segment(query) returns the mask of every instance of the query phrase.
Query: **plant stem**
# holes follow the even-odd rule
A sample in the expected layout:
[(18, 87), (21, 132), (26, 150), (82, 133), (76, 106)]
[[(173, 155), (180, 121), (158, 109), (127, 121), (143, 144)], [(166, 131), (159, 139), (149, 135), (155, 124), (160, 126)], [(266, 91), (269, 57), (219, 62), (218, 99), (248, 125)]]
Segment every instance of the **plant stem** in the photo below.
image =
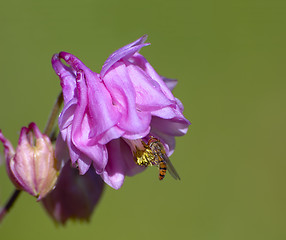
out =
[[(57, 99), (53, 107), (50, 115), (45, 128), (44, 133), (44, 134), (48, 136), (53, 134), (53, 130), (55, 123), (56, 120), (58, 116), (60, 108), (63, 102), (63, 95), (62, 91), (61, 91), (57, 98)], [(8, 212), (12, 207), (18, 198), (21, 192), (21, 190), (17, 189), (15, 189), (13, 193), (9, 199), (4, 207), (5, 208), (0, 209), (0, 224), (1, 222)]]
[(57, 98), (57, 99), (53, 107), (51, 112), (47, 123), (44, 132), (44, 134), (48, 136), (52, 134), (53, 129), (54, 125), (59, 113), (59, 111), (63, 101), (63, 95), (62, 91), (61, 91)]
[(3, 209), (1, 209), (0, 214), (0, 223), (13, 205), (17, 199), (21, 192), (21, 190), (15, 189), (13, 193)]

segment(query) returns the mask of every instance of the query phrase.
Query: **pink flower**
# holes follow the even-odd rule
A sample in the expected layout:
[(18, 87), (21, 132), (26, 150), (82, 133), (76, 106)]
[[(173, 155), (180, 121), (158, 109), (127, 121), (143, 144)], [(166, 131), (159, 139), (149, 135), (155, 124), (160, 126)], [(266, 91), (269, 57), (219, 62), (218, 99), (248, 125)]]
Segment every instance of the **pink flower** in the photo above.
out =
[[(141, 140), (151, 134), (161, 140), (169, 156), (173, 153), (175, 145), (174, 136), (181, 136), (186, 134), (190, 122), (183, 115), (183, 104), (173, 96), (170, 89), (176, 85), (176, 81), (159, 76), (143, 56), (138, 53), (141, 48), (150, 44), (144, 43), (146, 35), (114, 52), (105, 62), (99, 75), (88, 68), (76, 57), (66, 52), (61, 52), (53, 56), (52, 63), (54, 69), (61, 81), (64, 99), (64, 107), (59, 119), (60, 134), (56, 148), (61, 149), (66, 143), (72, 163), (78, 167), (81, 174), (85, 173), (92, 163), (97, 172), (107, 184), (116, 189), (121, 187), (126, 175), (131, 176), (145, 169), (135, 164), (132, 153), (141, 144)], [(64, 65), (61, 60), (65, 61), (69, 66)]]
[(78, 174), (78, 171), (70, 166), (70, 162), (68, 161), (63, 168), (60, 175), (55, 189), (49, 193), (46, 197), (42, 199), (43, 206), (51, 217), (58, 223), (65, 224), (68, 219), (72, 219), (89, 220), (92, 213), (102, 194), (104, 187), (104, 183), (99, 175), (96, 174), (92, 166), (90, 168), (86, 173), (86, 174), (82, 176)]
[(41, 133), (35, 123), (31, 123), (28, 128), (24, 127), (21, 130), (19, 141), (15, 152), (11, 142), (5, 138), (0, 130), (0, 140), (3, 143), (7, 169), (8, 174), (11, 180), (17, 188), (25, 191), (32, 195), (37, 197), (39, 200), (52, 190), (56, 182), (58, 173), (57, 164), (54, 154), (54, 150), (49, 138), (45, 135)]

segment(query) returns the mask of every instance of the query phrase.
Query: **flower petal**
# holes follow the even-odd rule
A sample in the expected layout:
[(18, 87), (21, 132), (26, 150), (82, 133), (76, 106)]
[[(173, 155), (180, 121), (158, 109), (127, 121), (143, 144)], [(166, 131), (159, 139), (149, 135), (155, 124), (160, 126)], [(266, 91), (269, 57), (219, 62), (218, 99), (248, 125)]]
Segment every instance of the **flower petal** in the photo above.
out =
[(136, 95), (136, 106), (142, 111), (154, 111), (168, 106), (175, 105), (175, 101), (171, 101), (162, 91), (160, 85), (155, 81), (139, 67), (133, 64), (127, 63), (127, 70), (130, 78), (134, 87)]
[(126, 69), (125, 64), (121, 62), (116, 62), (112, 67), (112, 71), (107, 72), (104, 78), (104, 82), (112, 97), (114, 103), (118, 109), (122, 116), (120, 120), (117, 125), (121, 129), (128, 132), (137, 133), (145, 132), (148, 128), (150, 123), (151, 117), (150, 112), (141, 112), (137, 110), (136, 101), (136, 93), (129, 75)]
[(57, 161), (57, 167), (58, 169), (62, 169), (62, 168), (66, 162), (70, 159), (69, 150), (67, 145), (65, 141), (63, 140), (62, 136), (63, 135), (59, 133), (57, 139), (56, 138), (55, 150), (55, 154)]
[(149, 43), (143, 43), (146, 41), (147, 37), (147, 35), (145, 35), (143, 36), (137, 40), (119, 49), (109, 56), (108, 58), (105, 62), (103, 66), (100, 75), (102, 79), (106, 73), (112, 65), (118, 61), (123, 58), (127, 58), (131, 56), (135, 53), (139, 51), (142, 47), (149, 45)]
[(76, 83), (75, 79), (76, 75), (75, 76), (76, 72), (73, 69), (68, 67), (62, 63), (60, 59), (59, 54), (55, 54), (52, 58), (52, 65), (54, 69), (54, 70), (59, 77), (61, 81), (61, 85), (63, 93), (64, 101), (66, 103), (68, 102), (75, 97), (75, 93)]
[(119, 138), (126, 133), (124, 132), (126, 131), (124, 131), (118, 127), (116, 126), (115, 126), (113, 127), (108, 130), (97, 139), (95, 139), (99, 142), (97, 143), (104, 145), (111, 141), (111, 140)]
[(14, 157), (15, 153), (15, 151), (11, 143), (3, 134), (1, 130), (0, 131), (0, 140), (3, 144), (4, 148), (4, 151), (6, 163), (6, 168), (8, 175), (16, 187), (20, 189), (21, 188), (21, 184), (19, 182), (15, 177), (12, 171), (11, 170), (10, 164)]
[[(117, 108), (114, 104), (110, 94), (107, 90), (103, 82), (100, 82), (98, 77), (94, 74), (93, 79), (92, 77), (86, 78), (87, 86), (87, 92), (89, 100), (88, 105), (91, 123), (91, 125), (96, 127), (91, 128), (91, 131), (89, 135), (90, 138), (98, 138), (102, 134), (106, 132), (116, 125), (119, 121), (121, 114)], [(112, 136), (109, 137), (112, 138)]]
[(124, 181), (125, 175), (131, 176), (145, 169), (144, 167), (141, 167), (135, 164), (130, 149), (126, 143), (121, 139), (115, 139), (108, 143), (107, 146), (109, 156), (109, 160), (105, 170), (101, 175), (104, 181), (109, 185), (115, 189), (119, 189), (122, 185)]
[[(77, 100), (74, 98), (73, 98), (65, 104), (61, 113), (58, 119), (58, 124), (61, 131), (62, 131), (68, 127), (70, 125), (71, 125), (74, 118), (74, 113), (77, 106)], [(66, 138), (63, 135), (64, 139)]]
[(0, 131), (0, 140), (3, 144), (4, 148), (4, 152), (6, 160), (10, 161), (10, 159), (14, 156), (15, 152), (15, 151), (10, 141), (4, 137), (4, 136), (1, 130)]
[(91, 158), (90, 158), (84, 154), (80, 154), (79, 158), (77, 160), (77, 164), (79, 171), (80, 175), (84, 175), (88, 171), (90, 167), (92, 162)]
[(164, 81), (160, 75), (158, 75), (158, 74), (150, 64), (141, 54), (137, 53), (136, 53), (129, 59), (127, 59), (135, 65), (137, 65), (145, 71), (152, 79), (158, 83), (161, 89), (161, 90), (164, 94), (167, 97), (171, 100), (175, 100), (175, 99), (170, 89), (169, 89)]
[(174, 118), (175, 119), (164, 119), (157, 117), (152, 117), (151, 125), (152, 127), (152, 132), (155, 128), (156, 130), (156, 132), (161, 132), (167, 135), (174, 136), (182, 136), (186, 134), (190, 123), (187, 121)]
[(178, 82), (176, 79), (171, 79), (161, 76), (162, 79), (169, 89), (171, 91), (174, 89)]

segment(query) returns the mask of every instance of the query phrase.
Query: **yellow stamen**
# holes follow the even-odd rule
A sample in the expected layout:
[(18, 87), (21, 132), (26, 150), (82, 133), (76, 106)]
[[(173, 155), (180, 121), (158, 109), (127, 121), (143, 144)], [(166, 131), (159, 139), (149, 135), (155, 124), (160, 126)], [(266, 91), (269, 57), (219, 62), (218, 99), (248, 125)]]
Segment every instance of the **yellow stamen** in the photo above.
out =
[(124, 139), (125, 141), (130, 147), (133, 154), (133, 158), (136, 164), (140, 166), (151, 166), (155, 160), (155, 157), (153, 153), (147, 144), (141, 139), (132, 140), (128, 139)]

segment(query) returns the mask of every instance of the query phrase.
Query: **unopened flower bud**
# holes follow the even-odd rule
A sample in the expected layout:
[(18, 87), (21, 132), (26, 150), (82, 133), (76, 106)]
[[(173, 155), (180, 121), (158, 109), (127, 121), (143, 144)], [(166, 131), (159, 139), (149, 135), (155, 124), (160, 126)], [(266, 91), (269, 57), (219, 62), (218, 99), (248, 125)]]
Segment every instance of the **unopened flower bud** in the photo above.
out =
[(16, 151), (14, 151), (13, 147), (9, 140), (4, 137), (0, 130), (0, 141), (3, 142), (6, 161), (7, 171), (11, 180), (17, 188), (23, 190), (36, 197), (40, 200), (42, 198), (53, 189), (57, 179), (58, 171), (55, 157), (53, 147), (49, 138), (45, 135), (41, 133), (35, 123), (31, 123), (28, 128), (22, 127)]
[(52, 191), (44, 198), (41, 201), (44, 207), (48, 213), (56, 222), (61, 224), (65, 224), (67, 220), (71, 219), (78, 220), (89, 220), (91, 215), (101, 196), (104, 188), (104, 183), (100, 176), (96, 174), (92, 166), (84, 175), (79, 175), (78, 170), (75, 168), (71, 167), (71, 163), (69, 160), (62, 169), (58, 180), (55, 189)]

